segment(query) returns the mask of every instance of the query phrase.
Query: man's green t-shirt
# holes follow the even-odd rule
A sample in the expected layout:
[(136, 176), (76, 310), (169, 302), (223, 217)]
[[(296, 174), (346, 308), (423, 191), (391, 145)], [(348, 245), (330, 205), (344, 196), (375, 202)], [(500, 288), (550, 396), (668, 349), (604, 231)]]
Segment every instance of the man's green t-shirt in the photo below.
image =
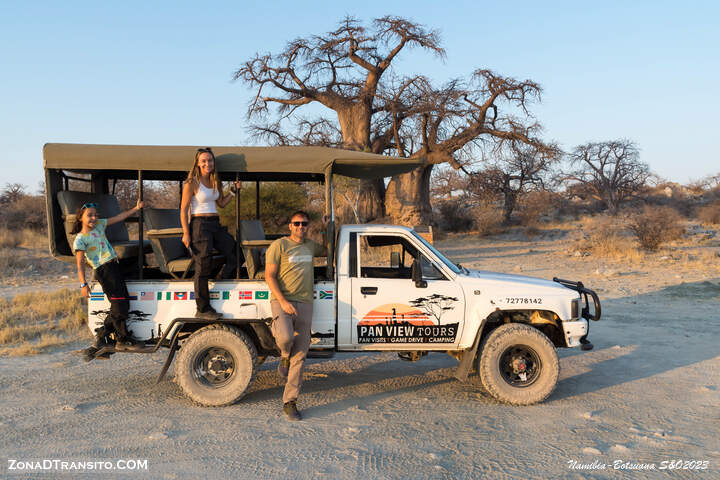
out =
[[(323, 246), (312, 240), (307, 239), (302, 243), (297, 243), (288, 237), (284, 237), (273, 241), (266, 253), (266, 264), (275, 264), (279, 266), (277, 277), (281, 291), (287, 300), (305, 303), (313, 303), (314, 278), (313, 257), (321, 255), (323, 250)], [(271, 295), (271, 301), (275, 297)]]

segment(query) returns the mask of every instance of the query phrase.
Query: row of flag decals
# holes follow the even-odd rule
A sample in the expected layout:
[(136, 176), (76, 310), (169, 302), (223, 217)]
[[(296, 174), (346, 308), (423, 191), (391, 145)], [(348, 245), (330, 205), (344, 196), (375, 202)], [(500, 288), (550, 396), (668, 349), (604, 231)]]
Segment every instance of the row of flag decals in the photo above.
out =
[[(140, 292), (129, 292), (129, 299), (134, 301), (165, 300), (194, 300), (195, 296), (193, 291), (185, 291), (147, 292), (144, 291)], [(238, 292), (238, 300), (269, 300), (269, 290), (244, 290)], [(230, 300), (232, 291), (209, 291), (210, 299), (217, 300)], [(315, 290), (313, 299), (329, 300), (333, 299), (333, 290)], [(91, 292), (90, 297), (90, 301), (101, 301), (105, 300), (105, 296), (103, 292)]]

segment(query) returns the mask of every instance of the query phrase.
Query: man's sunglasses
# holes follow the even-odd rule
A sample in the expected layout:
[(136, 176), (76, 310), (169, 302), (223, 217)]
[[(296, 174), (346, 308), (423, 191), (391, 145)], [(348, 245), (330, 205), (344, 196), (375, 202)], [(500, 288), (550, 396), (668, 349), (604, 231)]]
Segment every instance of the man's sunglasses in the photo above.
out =
[(87, 203), (83, 204), (81, 209), (96, 208), (98, 207), (97, 203), (93, 203), (95, 202), (91, 203)]
[(292, 221), (294, 222), (290, 222), (290, 224), (296, 227), (303, 226), (305, 227), (309, 225), (309, 222), (307, 221)]

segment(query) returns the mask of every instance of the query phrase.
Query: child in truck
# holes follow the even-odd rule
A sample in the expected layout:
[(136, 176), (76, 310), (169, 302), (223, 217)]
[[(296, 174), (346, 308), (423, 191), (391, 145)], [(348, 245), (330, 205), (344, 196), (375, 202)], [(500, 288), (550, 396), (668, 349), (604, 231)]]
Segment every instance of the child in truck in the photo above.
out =
[(123, 350), (131, 347), (134, 343), (128, 333), (126, 323), (129, 307), (129, 294), (119, 266), (117, 255), (105, 234), (106, 227), (122, 221), (143, 207), (144, 202), (138, 200), (136, 206), (113, 217), (105, 219), (98, 218), (97, 203), (85, 203), (78, 209), (71, 233), (76, 235), (73, 245), (82, 295), (88, 298), (90, 294), (90, 288), (85, 276), (85, 260), (91, 265), (100, 284), (111, 305), (110, 311), (105, 319), (103, 327), (96, 329), (96, 334), (91, 346), (85, 350), (85, 361), (91, 361), (99, 349), (106, 345), (110, 334), (115, 334), (115, 350)]

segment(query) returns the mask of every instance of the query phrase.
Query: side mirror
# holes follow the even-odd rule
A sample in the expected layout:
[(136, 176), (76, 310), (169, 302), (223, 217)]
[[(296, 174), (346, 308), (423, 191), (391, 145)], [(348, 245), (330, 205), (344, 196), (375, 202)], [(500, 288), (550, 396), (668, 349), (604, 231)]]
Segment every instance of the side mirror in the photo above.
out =
[(411, 272), (411, 279), (415, 284), (416, 288), (427, 288), (427, 282), (423, 280), (422, 275), (422, 270), (420, 258), (416, 258), (412, 263)]

